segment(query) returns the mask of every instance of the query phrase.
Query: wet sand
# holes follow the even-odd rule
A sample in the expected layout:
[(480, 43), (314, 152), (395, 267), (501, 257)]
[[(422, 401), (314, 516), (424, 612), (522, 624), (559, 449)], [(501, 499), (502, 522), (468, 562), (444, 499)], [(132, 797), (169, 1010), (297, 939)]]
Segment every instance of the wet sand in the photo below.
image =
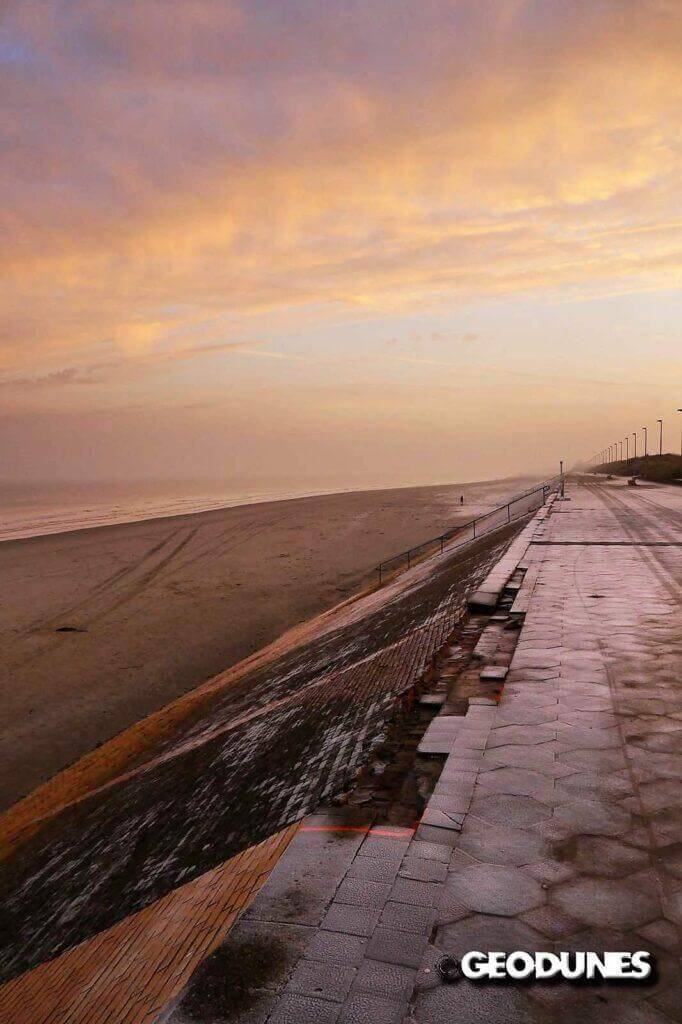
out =
[(260, 504), (35, 538), (0, 544), (3, 591), (0, 607), (0, 694), (3, 710), (0, 738), (0, 808), (5, 808), (70, 763), (146, 715), (254, 652), (290, 627), (340, 602), (371, 580), (374, 564), (492, 506), (531, 483), (519, 479), (475, 484), (346, 493)]

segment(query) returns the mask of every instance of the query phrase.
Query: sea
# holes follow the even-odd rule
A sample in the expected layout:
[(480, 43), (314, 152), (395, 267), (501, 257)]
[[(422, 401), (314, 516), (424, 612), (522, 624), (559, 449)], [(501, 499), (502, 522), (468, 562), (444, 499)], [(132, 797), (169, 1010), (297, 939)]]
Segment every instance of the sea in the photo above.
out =
[(14, 483), (0, 482), (0, 542), (96, 527), (200, 512), (242, 505), (358, 490), (381, 489), (391, 484), (371, 486), (321, 488), (310, 484), (290, 487), (249, 483), (221, 484), (185, 480), (154, 482), (50, 482)]

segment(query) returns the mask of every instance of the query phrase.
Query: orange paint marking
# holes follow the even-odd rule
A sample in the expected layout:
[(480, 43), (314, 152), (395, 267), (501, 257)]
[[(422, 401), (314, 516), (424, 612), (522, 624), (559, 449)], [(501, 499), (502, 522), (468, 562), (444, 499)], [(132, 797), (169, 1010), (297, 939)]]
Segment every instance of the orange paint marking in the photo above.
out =
[(402, 839), (411, 837), (414, 833), (415, 829), (410, 827), (405, 827), (401, 829), (393, 829), (369, 826), (333, 825), (302, 825), (299, 831), (308, 832), (355, 832), (384, 837)]

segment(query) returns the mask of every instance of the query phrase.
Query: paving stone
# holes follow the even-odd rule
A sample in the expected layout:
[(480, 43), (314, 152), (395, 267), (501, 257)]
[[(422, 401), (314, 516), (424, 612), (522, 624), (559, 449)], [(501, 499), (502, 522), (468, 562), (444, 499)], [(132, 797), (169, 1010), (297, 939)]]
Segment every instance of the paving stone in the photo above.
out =
[(425, 826), (459, 832), (465, 815), (461, 813), (450, 813), (433, 808), (429, 805), (422, 814), (421, 823)]
[(369, 857), (382, 860), (386, 863), (395, 863), (399, 865), (409, 846), (409, 840), (404, 841), (392, 838), (383, 838), (379, 836), (368, 835), (357, 852), (357, 857)]
[(613, 836), (622, 836), (626, 834), (631, 824), (631, 815), (614, 805), (596, 801), (577, 801), (573, 803), (563, 805), (557, 808), (554, 815), (555, 819), (574, 833)]
[(475, 914), (458, 922), (443, 927), (438, 930), (436, 945), (444, 952), (459, 957), (469, 950), (498, 950), (509, 952), (520, 950), (531, 952), (547, 949), (547, 940), (545, 936), (517, 919), (484, 914)]
[(363, 992), (355, 992), (344, 1006), (339, 1020), (340, 1024), (399, 1024), (402, 1020), (405, 1010), (404, 1006), (390, 999)]
[(641, 935), (648, 941), (666, 950), (671, 953), (676, 954), (680, 952), (682, 947), (679, 930), (669, 921), (663, 918), (659, 919), (637, 929), (639, 935)]
[(520, 919), (525, 923), (553, 940), (558, 939), (578, 931), (583, 927), (581, 923), (570, 917), (558, 908), (544, 904), (521, 915)]
[(547, 742), (533, 747), (514, 745), (509, 744), (487, 749), (482, 760), (481, 771), (487, 771), (502, 767), (518, 767), (542, 771), (554, 765), (554, 753), (552, 743)]
[(349, 992), (356, 973), (356, 969), (340, 967), (336, 964), (325, 963), (306, 960), (301, 960), (287, 986), (287, 992), (300, 994), (335, 1002), (343, 1002)]
[(351, 989), (352, 993), (363, 992), (385, 997), (397, 1002), (408, 1001), (411, 995), (417, 972), (412, 968), (406, 967), (365, 958), (359, 967)]
[(479, 792), (482, 796), (484, 791), (494, 791), (500, 793), (518, 796), (529, 796), (542, 802), (551, 803), (554, 793), (554, 782), (540, 772), (520, 768), (498, 767), (481, 775)]
[(557, 721), (557, 704), (535, 708), (523, 705), (519, 706), (516, 701), (511, 701), (507, 699), (500, 708), (499, 713), (495, 720), (496, 727), (512, 725), (525, 727), (531, 725), (547, 725)]
[(338, 1020), (341, 1009), (340, 1004), (293, 993), (287, 993), (279, 999), (271, 1015), (268, 1019), (268, 1024), (334, 1024)]
[(534, 864), (525, 865), (524, 870), (537, 880), (545, 887), (558, 884), (567, 880), (575, 876), (576, 870), (574, 866), (561, 861), (548, 859)]
[(450, 876), (448, 884), (452, 895), (472, 910), (488, 914), (513, 916), (540, 904), (544, 901), (544, 893), (540, 884), (519, 868), (492, 864), (477, 864)]
[(322, 922), (322, 929), (329, 931), (338, 932), (367, 937), (371, 935), (378, 921), (381, 912), (379, 908), (364, 907), (333, 902)]
[(664, 899), (663, 908), (665, 917), (676, 924), (680, 928), (682, 928), (682, 890), (678, 889), (673, 892), (667, 892)]
[(552, 890), (549, 897), (552, 902), (567, 914), (589, 925), (625, 928), (634, 928), (644, 925), (660, 916), (659, 900), (622, 880), (584, 878), (579, 880), (563, 884)]
[(459, 831), (442, 828), (425, 824), (420, 824), (415, 834), (417, 839), (432, 843), (438, 843), (453, 849), (457, 844), (460, 833)]
[(439, 844), (419, 841), (414, 841), (409, 848), (408, 855), (411, 857), (418, 857), (424, 859), (434, 860), (447, 865), (450, 863), (451, 854), (449, 848), (443, 846)]
[(476, 796), (471, 805), (471, 813), (484, 821), (513, 827), (524, 828), (550, 817), (552, 813), (551, 808), (528, 796), (504, 794), (496, 794), (484, 795), (485, 790), (480, 790), (480, 795)]
[(387, 859), (380, 857), (358, 857), (352, 863), (347, 873), (346, 878), (356, 878), (368, 881), (374, 881), (386, 884), (392, 884), (399, 870), (400, 862), (397, 858)]
[(682, 795), (678, 780), (666, 779), (661, 780), (643, 785), (639, 787), (639, 795), (646, 809), (655, 811), (674, 807), (678, 808), (682, 806)]
[(594, 835), (582, 835), (577, 838), (574, 861), (576, 865), (582, 872), (616, 878), (622, 878), (648, 866), (650, 862), (649, 852), (615, 839)]
[[(605, 995), (598, 995), (582, 1000), (579, 1007), (580, 1022), (586, 1024), (670, 1024), (669, 1020), (644, 1000), (632, 1001), (609, 993)], [(561, 1024), (574, 1024), (576, 1013), (575, 1008), (569, 1005), (554, 1018)]]
[(273, 920), (295, 924), (308, 925), (316, 925), (320, 923), (332, 898), (334, 891), (334, 885), (328, 877), (307, 876), (303, 877), (288, 873), (281, 873), (276, 878), (270, 879), (267, 887), (261, 891), (246, 912), (245, 918), (256, 920)]
[(337, 890), (334, 899), (336, 903), (345, 903), (363, 907), (381, 907), (388, 898), (392, 887), (386, 883), (371, 881), (355, 877), (346, 877)]
[(485, 667), (480, 674), (481, 681), (504, 681), (508, 673), (508, 666), (494, 666), (490, 665)]
[(426, 859), (418, 857), (410, 857), (409, 855), (404, 859), (399, 872), (400, 877), (410, 878), (422, 881), (433, 882), (441, 882), (446, 879), (448, 871), (447, 865), (439, 861)]
[(424, 882), (398, 877), (390, 893), (390, 901), (433, 908), (437, 905), (441, 892), (441, 887), (438, 883)]
[(428, 941), (428, 935), (396, 930), (394, 927), (387, 927), (379, 926), (370, 939), (367, 948), (367, 955), (370, 959), (397, 964), (403, 966), (417, 968), (420, 962)]
[(363, 937), (320, 929), (316, 933), (307, 948), (305, 955), (307, 959), (333, 964), (342, 967), (357, 967), (363, 958), (368, 939)]
[(417, 1024), (443, 1024), (451, 1022), (458, 1024), (530, 1024), (535, 1018), (524, 992), (518, 988), (502, 988), (498, 985), (483, 986), (467, 981), (462, 981), (455, 985), (440, 985), (422, 993), (413, 1009), (413, 1017)]
[(457, 751), (450, 754), (447, 760), (441, 776), (441, 780), (449, 776), (454, 775), (458, 778), (465, 775), (471, 774), (474, 778), (480, 763), (480, 752), (468, 749), (461, 753)]
[(580, 769), (591, 769), (601, 771), (616, 771), (626, 767), (625, 757), (621, 750), (595, 750), (580, 749), (560, 753), (557, 759), (566, 764), (575, 766)]
[(479, 860), (497, 864), (520, 865), (538, 862), (546, 857), (550, 848), (548, 843), (540, 836), (530, 831), (510, 827), (506, 825), (487, 822), (470, 814), (465, 820), (457, 847), (461, 851)]
[(435, 910), (429, 907), (400, 903), (388, 902), (382, 912), (380, 922), (382, 927), (398, 931), (429, 936), (432, 930), (436, 916)]
[(488, 747), (492, 749), (507, 745), (524, 746), (533, 746), (553, 741), (556, 737), (555, 730), (545, 726), (515, 726), (511, 725), (493, 729), (488, 740)]
[(633, 791), (631, 780), (621, 778), (616, 774), (606, 774), (595, 772), (575, 772), (557, 780), (555, 786), (555, 798), (558, 803), (569, 803), (582, 799), (587, 800), (602, 799), (617, 800), (631, 795)]
[(460, 793), (455, 795), (445, 792), (441, 789), (438, 793), (434, 792), (429, 799), (427, 810), (423, 813), (434, 811), (439, 811), (447, 815), (456, 815), (460, 823), (469, 808), (471, 801), (471, 792), (467, 795)]
[(622, 741), (617, 731), (613, 728), (605, 730), (601, 729), (581, 729), (577, 727), (557, 723), (557, 737), (558, 745), (557, 750), (562, 752), (575, 750), (594, 749), (622, 749)]

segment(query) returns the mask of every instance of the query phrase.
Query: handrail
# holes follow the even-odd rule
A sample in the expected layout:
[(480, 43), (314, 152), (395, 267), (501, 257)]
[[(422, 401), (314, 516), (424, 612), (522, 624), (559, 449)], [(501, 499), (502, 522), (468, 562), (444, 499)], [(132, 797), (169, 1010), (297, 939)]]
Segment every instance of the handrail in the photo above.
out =
[(527, 509), (518, 516), (512, 517), (512, 506), (525, 499), (537, 494), (543, 496), (537, 508), (544, 504), (548, 493), (557, 486), (557, 477), (552, 480), (513, 497), (507, 502), (445, 532), (418, 545), (380, 562), (376, 567), (379, 574), (379, 583), (382, 583), (385, 570), (394, 563), (406, 562), (406, 568), (410, 568), (416, 554), (434, 545), (443, 553), (446, 542), (454, 539), (457, 535), (466, 531), (471, 531), (471, 539), (476, 539), (476, 525), (505, 510), (507, 511), (507, 523), (522, 517), (535, 509)]

